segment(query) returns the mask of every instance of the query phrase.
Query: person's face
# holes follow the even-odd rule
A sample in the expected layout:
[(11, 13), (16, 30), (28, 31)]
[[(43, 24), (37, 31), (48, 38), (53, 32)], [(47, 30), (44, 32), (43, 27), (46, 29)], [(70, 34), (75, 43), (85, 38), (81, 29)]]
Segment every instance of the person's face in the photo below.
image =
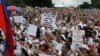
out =
[(94, 33), (92, 33), (92, 37), (95, 38), (96, 36), (96, 34)]
[(46, 50), (45, 49), (44, 45), (41, 45), (40, 49), (42, 50)]
[(62, 52), (65, 53), (66, 52), (67, 54), (68, 50), (65, 46), (62, 48)]
[(22, 41), (20, 41), (20, 43), (23, 47), (24, 46), (24, 42)]

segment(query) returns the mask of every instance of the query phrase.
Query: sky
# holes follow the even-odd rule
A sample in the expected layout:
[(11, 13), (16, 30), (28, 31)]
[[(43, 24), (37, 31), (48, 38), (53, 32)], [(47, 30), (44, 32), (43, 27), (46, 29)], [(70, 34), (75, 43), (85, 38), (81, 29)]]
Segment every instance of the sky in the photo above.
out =
[(92, 3), (90, 1), (92, 0), (52, 0), (52, 1), (55, 5), (55, 7), (67, 7), (72, 6), (77, 7), (77, 5), (84, 3), (82, 2), (87, 2)]

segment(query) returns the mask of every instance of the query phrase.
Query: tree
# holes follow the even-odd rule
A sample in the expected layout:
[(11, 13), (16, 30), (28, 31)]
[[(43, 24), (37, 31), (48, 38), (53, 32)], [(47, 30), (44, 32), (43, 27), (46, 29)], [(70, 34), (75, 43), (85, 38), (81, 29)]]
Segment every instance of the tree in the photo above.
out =
[(84, 8), (96, 8), (100, 9), (100, 0), (91, 0), (91, 4), (90, 4), (86, 2), (85, 2), (82, 4), (77, 7)]
[(78, 6), (78, 7), (83, 9), (90, 8), (91, 5), (87, 2), (84, 2), (84, 3)]
[(34, 7), (38, 6), (39, 7), (53, 7), (52, 0), (6, 0), (6, 1), (8, 5), (12, 5), (24, 7), (26, 5), (33, 6)]
[(7, 4), (7, 5), (11, 5), (24, 7), (25, 5), (24, 0), (6, 0)]
[(24, 0), (25, 4), (31, 6), (36, 7), (34, 6), (43, 7), (53, 7), (52, 1), (50, 0), (25, 0), (27, 1)]
[(100, 10), (100, 0), (91, 0), (92, 4), (91, 4), (93, 8), (99, 8)]

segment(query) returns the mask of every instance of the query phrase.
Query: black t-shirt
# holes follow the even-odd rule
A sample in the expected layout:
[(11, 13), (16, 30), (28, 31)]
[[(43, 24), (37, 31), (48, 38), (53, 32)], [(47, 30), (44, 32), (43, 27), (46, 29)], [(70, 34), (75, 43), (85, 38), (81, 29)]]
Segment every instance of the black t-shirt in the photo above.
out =
[(85, 36), (88, 37), (92, 37), (92, 35), (93, 29), (89, 27), (85, 27), (83, 28), (85, 31)]
[(40, 28), (38, 28), (37, 31), (36, 37), (39, 38), (40, 38)]

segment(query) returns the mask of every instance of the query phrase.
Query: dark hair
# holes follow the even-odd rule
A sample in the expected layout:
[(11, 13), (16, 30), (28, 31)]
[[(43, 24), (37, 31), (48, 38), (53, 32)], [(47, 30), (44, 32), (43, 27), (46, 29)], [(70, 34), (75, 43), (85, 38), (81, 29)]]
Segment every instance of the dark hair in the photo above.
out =
[(56, 35), (56, 32), (53, 31), (52, 34)]
[(68, 39), (69, 42), (72, 42), (72, 38), (70, 36)]
[(66, 47), (66, 49), (70, 50), (71, 49), (70, 44), (71, 43), (65, 43)]
[(0, 45), (4, 40), (0, 38)]
[(93, 40), (94, 42), (99, 43), (99, 41), (100, 40), (97, 39)]
[(32, 48), (32, 44), (28, 44), (30, 45), (29, 48)]
[(91, 32), (96, 35), (97, 34), (96, 31)]
[(25, 41), (25, 39), (23, 38), (21, 38), (20, 41)]
[(0, 37), (2, 37), (2, 33), (0, 29)]
[(77, 27), (81, 30), (82, 30), (82, 27), (80, 26)]
[(39, 46), (39, 47), (43, 47), (42, 46), (46, 49), (44, 50), (48, 50), (50, 48), (46, 45), (48, 44), (44, 44)]
[(16, 49), (17, 45), (16, 46), (15, 44), (14, 49)]

